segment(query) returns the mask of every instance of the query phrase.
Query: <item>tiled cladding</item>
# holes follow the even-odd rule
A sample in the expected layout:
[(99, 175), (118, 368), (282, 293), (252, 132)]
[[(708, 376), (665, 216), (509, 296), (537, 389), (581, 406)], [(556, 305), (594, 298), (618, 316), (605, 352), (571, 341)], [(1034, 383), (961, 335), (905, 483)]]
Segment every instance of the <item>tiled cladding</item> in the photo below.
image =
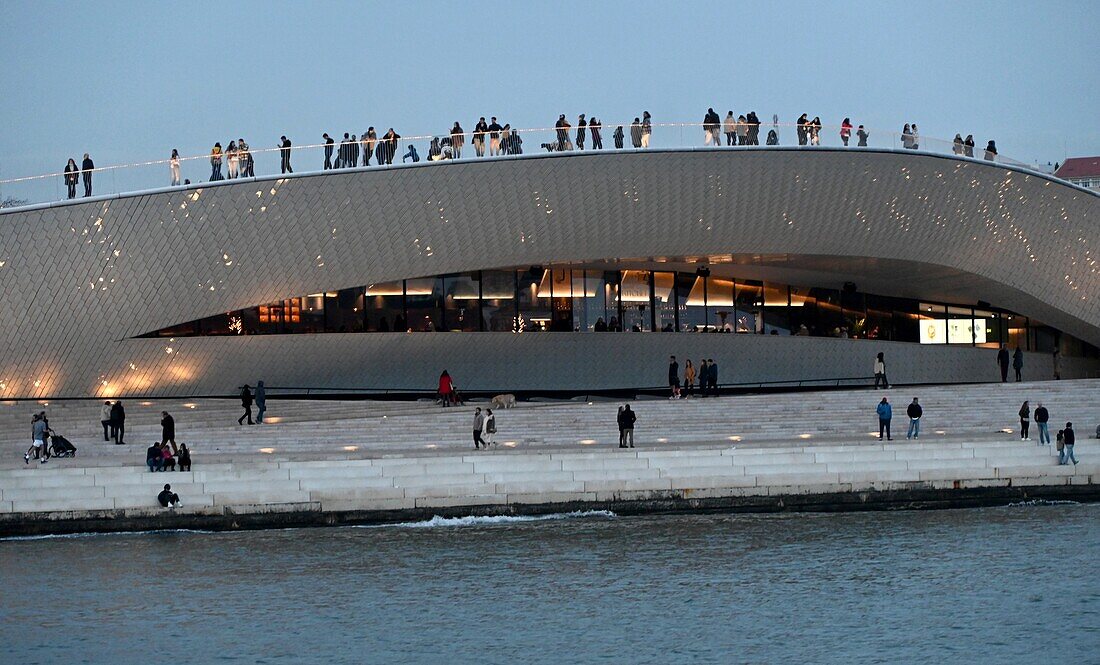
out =
[[(234, 361), (214, 354), (200, 367), (178, 361), (185, 340), (122, 341), (150, 330), (285, 297), (379, 281), (500, 266), (631, 257), (737, 253), (867, 256), (920, 262), (969, 272), (992, 284), (986, 300), (1035, 318), (1095, 344), (1100, 343), (1100, 271), (1096, 256), (1100, 233), (1100, 198), (1043, 177), (988, 164), (906, 153), (844, 150), (764, 150), (756, 151), (679, 151), (556, 156), (372, 170), (232, 183), (0, 214), (0, 396), (87, 395), (107, 382), (112, 391), (155, 393), (170, 382), (173, 392), (228, 392), (240, 381), (215, 370)], [(279, 362), (276, 351), (258, 364)]]

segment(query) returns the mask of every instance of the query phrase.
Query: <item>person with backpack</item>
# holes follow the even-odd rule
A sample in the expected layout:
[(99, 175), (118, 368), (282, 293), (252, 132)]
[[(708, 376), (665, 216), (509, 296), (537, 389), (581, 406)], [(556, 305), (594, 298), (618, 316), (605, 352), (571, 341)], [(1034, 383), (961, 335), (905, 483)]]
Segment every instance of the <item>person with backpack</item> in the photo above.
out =
[(918, 402), (918, 398), (914, 397), (912, 402), (907, 408), (907, 415), (910, 420), (906, 440), (919, 438), (920, 420), (923, 414), (923, 410)]
[(492, 409), (487, 408), (485, 414), (484, 431), (486, 435), (485, 442), (486, 449), (494, 443), (494, 436), (497, 430), (495, 422), (495, 416), (492, 411)]
[[(629, 404), (625, 404), (620, 410), (617, 418), (620, 431), (620, 448), (634, 448), (634, 426), (636, 422), (636, 414), (630, 408)], [(626, 444), (629, 440), (629, 445)]]
[(890, 426), (892, 417), (892, 408), (885, 396), (878, 405), (876, 410), (879, 420), (879, 440), (882, 440), (884, 430), (888, 441), (892, 439), (890, 430)]
[(1039, 445), (1050, 444), (1049, 429), (1048, 430), (1049, 413), (1046, 407), (1040, 402), (1034, 413), (1035, 421), (1038, 426), (1039, 432)]

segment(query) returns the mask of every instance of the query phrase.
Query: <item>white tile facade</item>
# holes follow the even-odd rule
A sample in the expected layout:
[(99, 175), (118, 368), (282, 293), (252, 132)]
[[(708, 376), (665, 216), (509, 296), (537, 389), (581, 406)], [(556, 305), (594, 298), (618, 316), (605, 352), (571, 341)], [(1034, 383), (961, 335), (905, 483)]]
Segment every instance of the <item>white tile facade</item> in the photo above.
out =
[[(0, 397), (82, 396), (100, 394), (218, 394), (262, 375), (270, 384), (429, 387), (441, 366), (469, 364), (467, 387), (607, 386), (660, 382), (667, 353), (696, 356), (701, 344), (722, 351), (730, 368), (741, 353), (758, 361), (748, 380), (827, 376), (823, 363), (846, 376), (866, 373), (872, 346), (890, 346), (889, 354), (912, 357), (922, 380), (982, 380), (987, 351), (821, 339), (805, 340), (676, 335), (339, 334), (236, 338), (128, 339), (144, 333), (217, 313), (290, 297), (381, 281), (506, 266), (653, 256), (777, 254), (883, 258), (941, 266), (971, 274), (984, 290), (974, 296), (1031, 317), (1100, 345), (1100, 197), (1037, 175), (951, 158), (878, 151), (769, 149), (737, 152), (693, 150), (564, 155), (295, 176), (141, 194), (0, 214)], [(1064, 374), (1088, 370), (1067, 357)]]

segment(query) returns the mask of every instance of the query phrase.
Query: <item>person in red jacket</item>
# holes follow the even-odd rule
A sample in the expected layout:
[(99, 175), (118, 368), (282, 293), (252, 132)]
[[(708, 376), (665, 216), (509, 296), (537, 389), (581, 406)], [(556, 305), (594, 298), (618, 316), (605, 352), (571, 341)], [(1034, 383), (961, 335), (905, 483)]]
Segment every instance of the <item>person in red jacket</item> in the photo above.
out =
[(451, 405), (454, 399), (454, 387), (453, 382), (448, 372), (444, 370), (439, 377), (438, 392), (438, 396), (443, 406), (447, 407)]

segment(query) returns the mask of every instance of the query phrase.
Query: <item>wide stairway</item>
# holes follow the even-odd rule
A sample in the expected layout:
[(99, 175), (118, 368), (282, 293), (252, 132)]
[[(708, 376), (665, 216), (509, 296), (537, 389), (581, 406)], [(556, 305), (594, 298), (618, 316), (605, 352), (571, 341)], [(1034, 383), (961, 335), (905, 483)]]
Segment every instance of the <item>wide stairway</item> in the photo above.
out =
[(86, 467), (51, 463), (47, 466), (0, 470), (0, 513), (136, 510), (155, 516), (155, 496), (165, 482), (184, 499), (183, 513), (211, 514), (286, 511), (369, 511), (466, 506), (608, 502), (638, 500), (810, 494), (909, 489), (957, 489), (1092, 484), (1100, 474), (1099, 447), (1091, 441), (1076, 446), (1082, 464), (1058, 466), (1051, 447), (1016, 441), (885, 443), (747, 448), (729, 446), (676, 449), (609, 449), (581, 451), (517, 451), (339, 460), (239, 462), (202, 464), (189, 472), (152, 473), (140, 467)]

